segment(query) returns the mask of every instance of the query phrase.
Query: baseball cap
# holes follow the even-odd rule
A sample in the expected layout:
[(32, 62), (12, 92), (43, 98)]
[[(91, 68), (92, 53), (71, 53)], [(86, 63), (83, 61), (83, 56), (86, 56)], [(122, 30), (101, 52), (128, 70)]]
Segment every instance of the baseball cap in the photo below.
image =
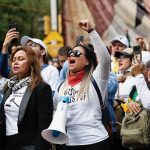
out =
[(129, 47), (129, 43), (127, 38), (124, 36), (118, 35), (114, 37), (110, 42), (111, 43), (117, 42), (118, 41), (127, 47)]
[(42, 47), (47, 51), (47, 48), (43, 41), (39, 39), (35, 38), (31, 38), (28, 36), (23, 36), (21, 39), (21, 45), (24, 46), (26, 45), (28, 41), (33, 41), (33, 42), (38, 44)]
[(118, 58), (119, 57), (122, 55), (128, 56), (131, 57), (133, 56), (133, 48), (127, 48), (122, 51), (116, 51), (114, 55), (114, 56)]

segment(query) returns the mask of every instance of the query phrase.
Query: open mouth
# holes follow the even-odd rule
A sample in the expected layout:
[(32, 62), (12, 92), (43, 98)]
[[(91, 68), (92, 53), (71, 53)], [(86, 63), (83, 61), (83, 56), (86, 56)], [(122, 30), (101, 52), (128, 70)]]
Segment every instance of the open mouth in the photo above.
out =
[(122, 63), (119, 63), (119, 67), (122, 66)]
[(69, 60), (70, 65), (71, 64), (74, 64), (75, 62), (75, 60)]

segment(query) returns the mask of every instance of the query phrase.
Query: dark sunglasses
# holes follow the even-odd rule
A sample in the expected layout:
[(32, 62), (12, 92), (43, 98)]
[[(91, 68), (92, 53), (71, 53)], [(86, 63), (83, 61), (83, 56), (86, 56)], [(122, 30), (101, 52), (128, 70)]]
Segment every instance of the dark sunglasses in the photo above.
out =
[(122, 60), (126, 58), (131, 58), (131, 56), (123, 55), (118, 56), (120, 57), (116, 57), (116, 59), (121, 59)]
[(77, 57), (81, 57), (79, 56), (83, 55), (85, 56), (86, 55), (82, 53), (78, 50), (76, 50), (72, 51), (72, 50), (68, 52), (67, 57), (72, 57), (70, 56)]

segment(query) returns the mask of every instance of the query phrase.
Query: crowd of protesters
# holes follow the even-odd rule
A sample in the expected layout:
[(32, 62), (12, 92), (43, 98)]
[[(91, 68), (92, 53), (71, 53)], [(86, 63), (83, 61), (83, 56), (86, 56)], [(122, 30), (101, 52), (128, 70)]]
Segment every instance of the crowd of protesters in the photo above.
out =
[[(73, 48), (67, 46), (61, 47), (58, 51), (58, 60), (60, 65), (58, 68), (48, 63), (48, 58), (47, 47), (40, 39), (24, 36), (21, 38), (20, 45), (13, 47), (12, 42), (13, 39), (19, 38), (19, 32), (14, 29), (10, 29), (6, 34), (0, 56), (0, 142), (0, 150), (48, 150), (52, 149), (51, 144), (43, 139), (41, 135), (42, 130), (48, 128), (53, 118), (53, 111), (57, 109), (57, 105), (61, 96), (69, 96), (70, 100), (69, 106), (66, 118), (66, 127), (69, 140), (65, 145), (56, 145), (56, 150), (119, 150), (130, 149), (122, 146), (120, 132), (121, 124), (125, 113), (138, 113), (141, 109), (141, 104), (145, 109), (150, 110), (150, 53), (147, 49), (143, 36), (137, 36), (135, 39), (137, 45), (131, 48), (127, 38), (122, 35), (117, 35), (112, 38), (109, 46), (104, 44), (101, 38), (87, 18), (79, 22), (79, 27), (83, 30), (88, 33), (91, 43), (85, 43), (79, 40)], [(98, 94), (92, 83), (93, 78), (97, 84), (101, 94), (101, 99), (108, 109), (109, 129), (106, 129), (102, 121), (102, 113)], [(129, 96), (134, 87), (138, 95), (133, 98)], [(138, 48), (139, 52), (135, 58), (135, 48)], [(10, 56), (8, 50), (10, 45), (12, 50)], [(62, 80), (66, 80), (61, 85), (60, 84)], [(145, 150), (150, 148), (149, 145)], [(141, 150), (136, 147), (136, 150)]]

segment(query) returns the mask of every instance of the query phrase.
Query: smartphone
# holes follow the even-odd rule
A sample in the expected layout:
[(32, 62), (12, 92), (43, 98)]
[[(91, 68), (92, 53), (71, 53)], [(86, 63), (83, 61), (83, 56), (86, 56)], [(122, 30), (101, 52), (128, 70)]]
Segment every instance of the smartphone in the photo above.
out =
[(137, 46), (133, 46), (133, 61), (135, 61), (137, 59), (141, 61), (142, 61), (142, 53), (141, 49), (139, 45), (135, 45)]
[(81, 36), (77, 36), (76, 41), (76, 45), (79, 45), (81, 41), (82, 43), (84, 40), (84, 36), (82, 34)]
[[(16, 31), (18, 31), (18, 26), (16, 22), (12, 22), (7, 26), (9, 26), (9, 30), (15, 28), (16, 28)], [(18, 41), (17, 37), (15, 40), (14, 38), (11, 42), (11, 44), (14, 44), (18, 42)]]
[(18, 31), (18, 27), (16, 22), (13, 22), (9, 24), (9, 30), (15, 28), (16, 28), (16, 31)]

